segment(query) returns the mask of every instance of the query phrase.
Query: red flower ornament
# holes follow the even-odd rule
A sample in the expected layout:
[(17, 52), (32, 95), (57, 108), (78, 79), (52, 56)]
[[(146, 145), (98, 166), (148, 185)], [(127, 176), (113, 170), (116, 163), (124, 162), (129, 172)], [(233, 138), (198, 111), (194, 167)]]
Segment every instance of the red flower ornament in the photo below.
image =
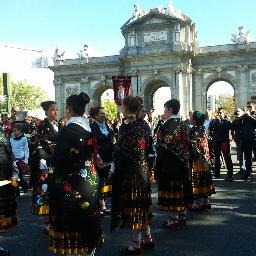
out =
[(143, 139), (139, 141), (139, 144), (142, 149), (145, 149), (146, 145), (145, 140), (144, 141)]
[(72, 191), (72, 187), (71, 184), (67, 183), (65, 184), (64, 185), (64, 191), (67, 192), (71, 192)]
[(87, 144), (88, 145), (90, 146), (93, 145), (93, 139), (91, 138), (89, 138)]
[(173, 138), (176, 144), (177, 143), (179, 142), (179, 137), (176, 133)]
[(97, 173), (96, 170), (95, 165), (96, 164), (92, 163), (92, 169), (91, 170), (92, 174), (96, 174)]

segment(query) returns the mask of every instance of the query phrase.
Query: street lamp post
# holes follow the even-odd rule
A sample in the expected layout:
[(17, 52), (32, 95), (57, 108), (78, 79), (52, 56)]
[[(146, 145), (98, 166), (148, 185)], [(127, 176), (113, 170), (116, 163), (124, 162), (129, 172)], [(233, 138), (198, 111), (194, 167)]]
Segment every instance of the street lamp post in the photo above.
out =
[(10, 78), (10, 74), (8, 73), (3, 73), (3, 88), (4, 94), (6, 98), (7, 103), (6, 106), (6, 110), (9, 114), (11, 111), (11, 103), (10, 99), (11, 93)]

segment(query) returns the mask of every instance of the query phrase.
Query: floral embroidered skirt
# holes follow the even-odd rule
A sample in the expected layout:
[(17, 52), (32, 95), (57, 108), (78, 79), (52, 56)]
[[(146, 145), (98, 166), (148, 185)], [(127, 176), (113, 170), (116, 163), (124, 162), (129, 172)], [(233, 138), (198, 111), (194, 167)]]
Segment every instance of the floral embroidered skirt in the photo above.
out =
[[(67, 254), (89, 254), (97, 247), (101, 245), (104, 241), (100, 218), (98, 192), (94, 193), (91, 185), (92, 179), (90, 179), (90, 182), (78, 175), (70, 175), (67, 182), (56, 175), (53, 181), (49, 183), (49, 213), (50, 221), (49, 244), (49, 250), (54, 253)], [(95, 188), (98, 188), (98, 184), (96, 184)]]
[(89, 215), (78, 207), (64, 207), (62, 211), (61, 208), (65, 205), (57, 204), (53, 205), (54, 203), (50, 198), (50, 221), (49, 244), (49, 250), (54, 253), (67, 254), (89, 254), (97, 247), (101, 246), (104, 242), (103, 233), (101, 226), (99, 213), (98, 211)]
[(106, 166), (108, 167), (101, 168), (103, 169), (98, 170), (99, 180), (100, 191), (101, 197), (102, 198), (110, 197), (112, 194), (112, 182), (110, 176), (110, 167)]
[(200, 159), (197, 159), (193, 161), (192, 168), (192, 181), (193, 195), (196, 196), (204, 197), (205, 196), (209, 196), (215, 193), (215, 189), (213, 184), (212, 177), (210, 170), (210, 165), (206, 163)]
[(136, 175), (132, 175), (129, 177), (122, 177), (114, 176), (113, 181), (112, 209), (111, 227), (113, 230), (119, 227), (124, 228), (129, 228), (134, 230), (138, 230), (145, 229), (147, 226), (152, 224), (152, 209), (151, 188), (149, 178), (147, 183), (143, 185), (140, 180), (141, 178)]
[(16, 200), (16, 196), (15, 187), (10, 184), (3, 186), (0, 187), (0, 232), (6, 232), (17, 225), (18, 224), (16, 212), (17, 205)]

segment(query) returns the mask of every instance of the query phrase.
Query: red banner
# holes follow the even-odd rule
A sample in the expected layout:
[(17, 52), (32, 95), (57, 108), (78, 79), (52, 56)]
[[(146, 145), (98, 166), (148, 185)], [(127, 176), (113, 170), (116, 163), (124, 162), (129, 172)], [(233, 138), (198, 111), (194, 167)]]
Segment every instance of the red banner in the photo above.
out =
[(122, 104), (122, 100), (129, 95), (129, 92), (131, 84), (131, 76), (112, 76), (113, 87), (114, 93), (114, 97), (115, 103), (119, 106), (123, 105)]

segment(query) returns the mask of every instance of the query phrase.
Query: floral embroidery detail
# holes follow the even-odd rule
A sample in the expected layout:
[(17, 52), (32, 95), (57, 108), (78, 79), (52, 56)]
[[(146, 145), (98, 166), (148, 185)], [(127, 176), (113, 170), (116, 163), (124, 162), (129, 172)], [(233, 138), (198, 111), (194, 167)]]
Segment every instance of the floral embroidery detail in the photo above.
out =
[(80, 176), (84, 178), (88, 177), (87, 176), (87, 170), (85, 169), (81, 169), (80, 172)]
[(72, 192), (72, 188), (71, 184), (67, 183), (65, 184), (64, 185), (64, 191), (67, 192)]
[(83, 202), (82, 206), (81, 204), (82, 209), (85, 209), (89, 207), (90, 203), (88, 202)]
[(93, 174), (95, 174), (93, 175), (97, 174), (96, 169), (94, 163), (92, 163), (92, 171), (91, 169), (92, 173)]
[(145, 140), (143, 139), (139, 141), (139, 143), (140, 147), (144, 150), (146, 146)]
[(209, 162), (210, 162), (210, 158), (208, 144), (208, 139), (206, 134), (203, 128), (202, 127), (194, 126), (191, 131), (190, 137), (190, 141), (192, 152), (194, 155), (198, 155), (202, 158), (204, 158)]
[(188, 145), (188, 141), (185, 129), (183, 123), (179, 120), (181, 119), (169, 119), (162, 127), (159, 131), (157, 136), (158, 140), (157, 139), (157, 144), (160, 145), (169, 150), (174, 154), (180, 158), (186, 165), (187, 166), (189, 165), (188, 160), (189, 160)]
[(88, 159), (85, 163), (85, 167), (89, 167), (91, 165), (91, 161), (88, 161)]
[(42, 185), (42, 190), (46, 192), (48, 188), (48, 185), (46, 183)]
[(71, 148), (70, 149), (70, 153), (73, 154), (79, 154), (81, 152), (73, 147)]
[(44, 183), (46, 180), (48, 175), (46, 173), (42, 173), (39, 179), (40, 181), (40, 182)]
[(88, 145), (90, 146), (93, 145), (93, 139), (91, 138), (89, 138), (87, 144)]
[(81, 198), (82, 197), (80, 193), (78, 192), (74, 192), (75, 199), (76, 198)]
[(173, 138), (176, 144), (177, 143), (178, 143), (180, 138), (179, 137), (177, 134), (174, 134)]

